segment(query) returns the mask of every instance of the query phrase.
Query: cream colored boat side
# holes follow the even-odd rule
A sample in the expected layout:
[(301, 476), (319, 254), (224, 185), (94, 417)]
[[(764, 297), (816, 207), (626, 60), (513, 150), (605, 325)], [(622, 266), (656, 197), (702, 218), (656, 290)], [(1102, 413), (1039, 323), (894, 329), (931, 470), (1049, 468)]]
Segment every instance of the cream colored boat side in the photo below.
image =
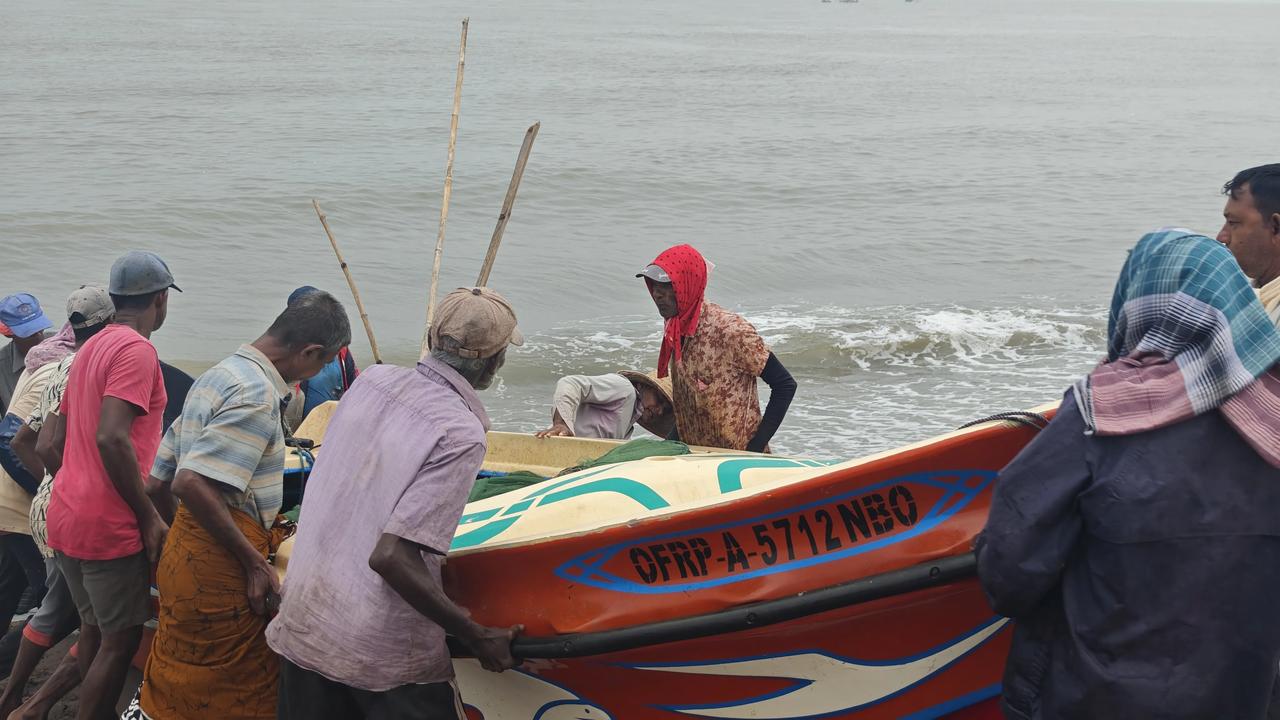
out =
[[(979, 431), (1005, 421), (994, 421), (842, 463), (831, 464), (809, 459), (699, 449), (688, 456), (654, 457), (628, 463), (588, 469), (467, 505), (451, 550), (456, 554), (520, 545), (603, 530), (638, 520), (701, 509), (876, 461), (892, 455)], [(527, 470), (544, 475), (600, 455), (620, 443), (610, 441), (558, 438), (539, 439), (528, 435), (493, 432), (484, 468), (493, 471)], [(312, 413), (296, 434), (320, 441), (334, 402)], [(1040, 414), (1055, 409), (1055, 403), (1034, 408)]]
[[(652, 458), (575, 473), (467, 505), (450, 554), (458, 554), (519, 545), (601, 531), (641, 519), (688, 512), (755, 495), (838, 471), (861, 466), (896, 454), (984, 430), (1009, 421), (994, 421), (846, 462), (832, 464), (798, 458), (724, 452)], [(1044, 413), (1054, 410), (1056, 403), (1036, 407), (1033, 412)]]
[[(566, 468), (577, 466), (585, 461), (600, 457), (623, 443), (623, 441), (562, 437), (541, 439), (525, 433), (488, 432), (488, 449), (482, 469), (491, 472), (504, 472), (527, 471), (549, 477), (557, 474)], [(294, 433), (295, 437), (312, 440), (317, 446), (322, 444), (329, 423), (338, 406), (338, 402), (330, 401), (316, 407)], [(295, 469), (301, 466), (296, 451), (291, 451), (286, 461), (286, 469)], [(693, 446), (691, 450), (697, 453), (715, 453), (723, 450)], [(316, 454), (323, 452), (321, 447)]]

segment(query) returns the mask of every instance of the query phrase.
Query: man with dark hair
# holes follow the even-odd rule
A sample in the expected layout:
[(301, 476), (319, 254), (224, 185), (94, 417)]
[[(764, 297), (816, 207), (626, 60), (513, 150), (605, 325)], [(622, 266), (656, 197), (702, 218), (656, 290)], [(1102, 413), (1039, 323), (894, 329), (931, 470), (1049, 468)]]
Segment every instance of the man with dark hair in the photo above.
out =
[(1223, 213), (1225, 222), (1216, 239), (1227, 246), (1244, 272), (1252, 281), (1272, 320), (1280, 324), (1280, 163), (1255, 167), (1241, 171), (1222, 188), (1227, 200)]
[[(298, 405), (295, 427), (316, 407), (326, 402), (339, 400), (359, 375), (355, 360), (348, 347), (344, 347), (332, 361), (313, 377), (302, 381), (298, 386), (300, 396), (293, 399)], [(308, 296), (322, 291), (312, 286), (302, 286), (293, 291), (287, 300), (287, 304), (291, 305)]]
[(168, 527), (146, 495), (143, 473), (150, 468), (160, 442), (163, 414), (167, 397), (156, 351), (148, 337), (166, 321), (169, 288), (178, 289), (165, 262), (154, 253), (134, 251), (119, 258), (111, 268), (109, 288), (116, 310), (115, 321), (84, 344), (74, 361), (60, 412), (65, 416), (65, 453), (47, 512), (48, 539), (80, 615), (79, 663), (84, 680), (77, 711), (77, 720), (102, 720), (114, 716), (114, 707), (150, 612), (150, 566), (163, 546)]
[(261, 337), (207, 371), (194, 383), (180, 417), (164, 435), (147, 487), (172, 524), (156, 575), (160, 599), (159, 624), (144, 674), (138, 709), (152, 720), (266, 720), (275, 718), (279, 662), (262, 635), (278, 601), (278, 576), (268, 560), (286, 534), (276, 522), (283, 498), (285, 442), (280, 416), (292, 384), (316, 374), (350, 343), (351, 331), (345, 308), (328, 293), (316, 292), (288, 306)]
[(282, 610), (268, 628), (269, 643), (282, 657), (279, 717), (283, 720), (460, 720), (463, 716), (445, 636), (447, 631), (474, 652), (486, 669), (500, 671), (513, 666), (510, 643), (520, 628), (481, 627), (447, 597), (441, 586), (441, 567), (486, 451), (487, 416), (476, 391), (488, 387), (505, 360), (506, 347), (523, 343), (512, 308), (501, 295), (484, 287), (455, 290), (440, 301), (429, 335), (431, 353), (413, 369), (381, 365), (367, 369), (343, 399), (331, 421), (304, 500), (298, 540), (289, 561)]

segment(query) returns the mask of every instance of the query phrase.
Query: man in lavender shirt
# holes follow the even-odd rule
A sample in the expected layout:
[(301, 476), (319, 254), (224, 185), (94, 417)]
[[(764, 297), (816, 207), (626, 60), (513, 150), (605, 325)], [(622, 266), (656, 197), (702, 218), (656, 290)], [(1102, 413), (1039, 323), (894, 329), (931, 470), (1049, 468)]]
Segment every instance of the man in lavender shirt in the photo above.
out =
[(382, 365), (365, 370), (344, 396), (327, 429), (323, 449), (308, 482), (296, 542), (286, 574), (281, 610), (267, 630), (268, 643), (282, 658), (278, 717), (282, 720), (376, 719), (381, 720), (458, 720), (465, 719), (445, 641), (446, 632), (459, 639), (487, 669), (499, 672), (514, 665), (510, 643), (523, 628), (495, 628), (480, 626), (446, 596), (441, 586), (441, 565), (486, 451), (487, 416), (476, 391), (488, 388), (504, 361), (507, 346), (523, 344), (513, 310), (501, 295), (484, 287), (457, 290), (441, 300), (429, 336), (431, 353), (413, 369)]

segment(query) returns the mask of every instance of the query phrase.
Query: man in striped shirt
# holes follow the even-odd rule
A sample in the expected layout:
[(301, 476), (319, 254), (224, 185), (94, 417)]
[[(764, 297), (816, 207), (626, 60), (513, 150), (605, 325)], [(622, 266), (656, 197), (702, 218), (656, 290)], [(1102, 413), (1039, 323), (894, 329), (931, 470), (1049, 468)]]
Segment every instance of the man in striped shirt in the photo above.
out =
[(328, 293), (317, 292), (286, 308), (264, 335), (203, 374), (194, 384), (177, 422), (165, 433), (147, 488), (164, 514), (175, 513), (156, 574), (160, 600), (159, 625), (145, 671), (140, 700), (141, 717), (158, 720), (274, 719), (279, 664), (262, 634), (278, 602), (279, 582), (267, 558), (285, 537), (276, 519), (282, 501), (285, 440), (281, 423), (282, 407), (293, 384), (315, 375), (350, 342), (350, 325), (343, 306)]

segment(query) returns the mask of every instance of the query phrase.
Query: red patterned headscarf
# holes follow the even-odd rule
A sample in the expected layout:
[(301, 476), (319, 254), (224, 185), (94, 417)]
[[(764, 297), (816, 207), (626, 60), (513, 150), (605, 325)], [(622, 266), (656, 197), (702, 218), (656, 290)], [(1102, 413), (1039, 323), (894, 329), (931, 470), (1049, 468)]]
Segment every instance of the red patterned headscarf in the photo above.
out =
[(662, 268), (670, 277), (675, 292), (678, 311), (676, 316), (666, 320), (657, 368), (658, 378), (666, 377), (669, 373), (669, 363), (673, 353), (677, 364), (682, 360), (682, 338), (694, 335), (697, 329), (702, 310), (708, 275), (707, 263), (701, 254), (687, 243), (667, 249), (651, 263)]

